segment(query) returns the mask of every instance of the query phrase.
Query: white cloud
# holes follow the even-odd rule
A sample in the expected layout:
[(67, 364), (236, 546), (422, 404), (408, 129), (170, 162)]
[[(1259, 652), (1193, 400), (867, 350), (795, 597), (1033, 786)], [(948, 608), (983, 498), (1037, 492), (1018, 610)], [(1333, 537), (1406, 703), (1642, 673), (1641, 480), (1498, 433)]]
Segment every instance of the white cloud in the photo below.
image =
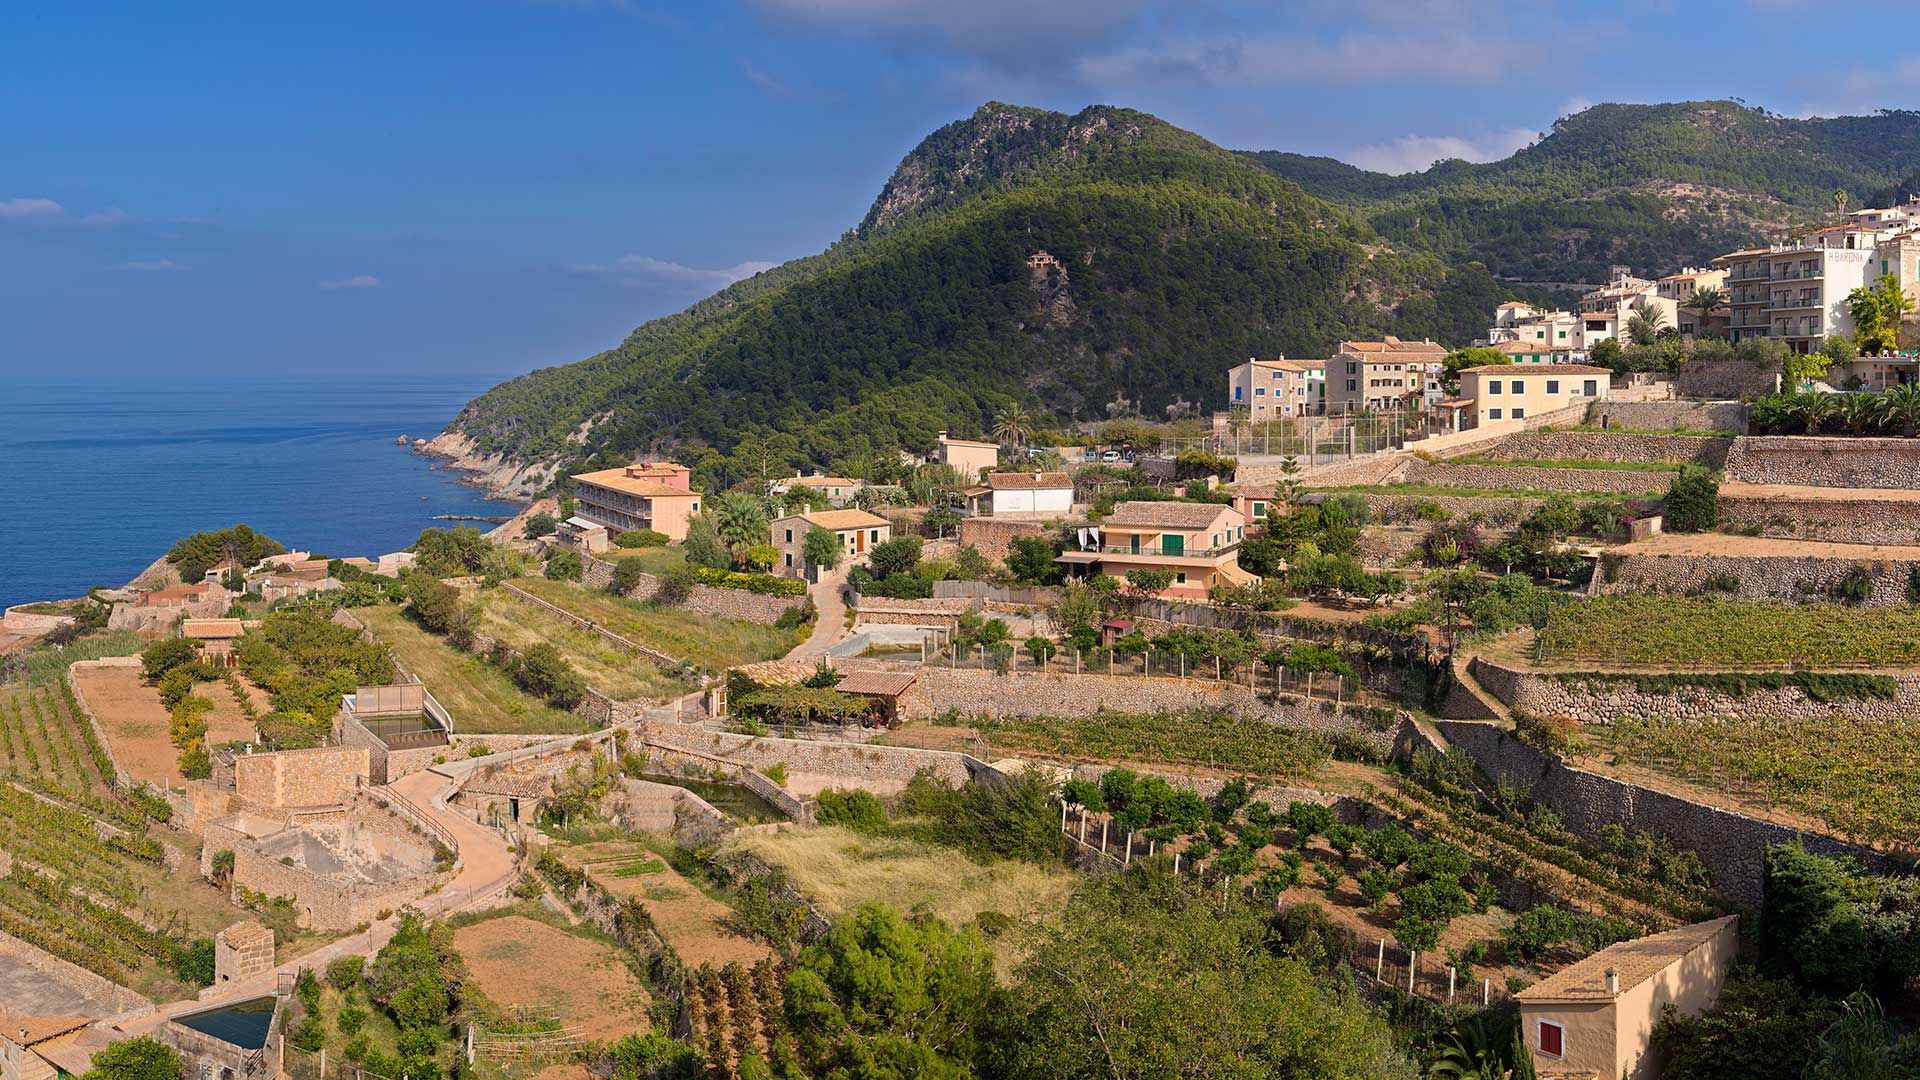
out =
[(1526, 128), (1515, 128), (1474, 137), (1407, 135), (1388, 142), (1357, 147), (1344, 156), (1347, 161), (1362, 168), (1384, 173), (1399, 174), (1423, 171), (1438, 161), (1456, 158), (1477, 162), (1493, 161), (1506, 157), (1536, 140), (1538, 133)]
[(64, 208), (53, 200), (42, 198), (15, 198), (0, 201), (0, 222), (28, 222), (56, 220), (64, 216)]
[(130, 271), (153, 272), (173, 272), (186, 271), (188, 267), (168, 258), (162, 258), (151, 260), (130, 260), (119, 265), (118, 269)]
[(693, 267), (681, 263), (636, 255), (624, 255), (609, 263), (583, 264), (573, 267), (576, 272), (609, 276), (620, 279), (624, 284), (635, 286), (664, 283), (717, 290), (776, 266), (774, 262), (750, 260), (725, 268), (710, 269)]
[(321, 281), (319, 288), (330, 291), (345, 290), (377, 289), (382, 287), (382, 281), (376, 276), (363, 274), (340, 279)]
[[(1147, 47), (1123, 49), (1082, 59), (1074, 69), (1080, 81), (1120, 87), (1148, 83), (1174, 84), (1253, 85), (1307, 82), (1408, 82), (1486, 83), (1498, 81), (1537, 62), (1538, 51), (1504, 51), (1498, 43), (1459, 31), (1439, 29), (1425, 34), (1386, 35), (1363, 32), (1324, 39), (1303, 34), (1246, 38), (1202, 38)], [(1513, 57), (1498, 64), (1464, 63), (1460, 58), (1490, 53)]]
[(792, 91), (785, 83), (770, 73), (747, 60), (741, 60), (742, 72), (747, 80), (771, 96), (780, 97), (791, 96)]

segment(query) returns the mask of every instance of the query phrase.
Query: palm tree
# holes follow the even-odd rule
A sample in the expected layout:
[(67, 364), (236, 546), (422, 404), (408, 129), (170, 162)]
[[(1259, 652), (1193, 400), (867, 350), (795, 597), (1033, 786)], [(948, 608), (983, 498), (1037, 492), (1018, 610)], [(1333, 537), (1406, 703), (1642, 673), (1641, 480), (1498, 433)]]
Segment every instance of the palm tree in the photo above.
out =
[(1832, 195), (1832, 200), (1835, 207), (1836, 217), (1844, 219), (1846, 207), (1849, 201), (1849, 194), (1843, 189), (1836, 189)]
[(1726, 306), (1728, 298), (1725, 289), (1703, 285), (1695, 287), (1681, 304), (1681, 308), (1695, 313), (1700, 320), (1700, 330), (1704, 334), (1708, 322), (1717, 311)]
[(1920, 426), (1920, 387), (1913, 384), (1903, 384), (1889, 389), (1881, 396), (1880, 411), (1882, 426), (1889, 428), (1898, 428), (1905, 437), (1913, 437)]
[(1638, 346), (1647, 346), (1654, 344), (1665, 323), (1665, 316), (1663, 310), (1654, 305), (1642, 305), (1635, 308), (1634, 313), (1629, 319), (1626, 327), (1629, 338)]
[(1815, 434), (1828, 419), (1835, 415), (1838, 407), (1833, 395), (1809, 392), (1797, 395), (1792, 407), (1795, 414), (1800, 420), (1805, 434)]
[(1839, 404), (1838, 414), (1845, 423), (1851, 433), (1857, 436), (1863, 434), (1867, 429), (1876, 425), (1879, 419), (1881, 404), (1872, 394), (1855, 392), (1844, 395)]
[(1226, 423), (1227, 432), (1232, 436), (1234, 447), (1237, 453), (1240, 446), (1241, 438), (1250, 425), (1249, 411), (1245, 405), (1234, 405), (1229, 408)]
[(997, 440), (1017, 447), (1022, 446), (1033, 433), (1032, 420), (1025, 410), (1019, 404), (1010, 404), (995, 416), (992, 427), (992, 433)]

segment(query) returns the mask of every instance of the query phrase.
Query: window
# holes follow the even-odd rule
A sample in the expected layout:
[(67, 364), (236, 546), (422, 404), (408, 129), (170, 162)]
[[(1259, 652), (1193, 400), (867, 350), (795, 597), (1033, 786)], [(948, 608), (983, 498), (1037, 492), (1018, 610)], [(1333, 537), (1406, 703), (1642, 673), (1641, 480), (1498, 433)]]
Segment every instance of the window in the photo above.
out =
[(1512, 418), (1517, 419), (1523, 419), (1525, 416), (1525, 409), (1520, 407), (1515, 407), (1512, 411)]
[(793, 565), (793, 555), (790, 553), (786, 553), (784, 557), (784, 565), (790, 569)]
[(1514, 394), (1525, 394), (1525, 385), (1522, 380), (1516, 379), (1511, 381), (1511, 392)]
[(1493, 408), (1489, 410), (1489, 419), (1498, 420), (1503, 418), (1503, 410), (1499, 408)]
[(792, 543), (794, 538), (793, 529), (789, 528), (785, 530), (785, 543)]
[(1252, 515), (1255, 517), (1263, 517), (1266, 512), (1266, 503), (1262, 501), (1254, 501), (1252, 504)]
[(1357, 389), (1357, 380), (1350, 378), (1346, 380), (1346, 388), (1348, 392), (1355, 392)]
[(1240, 400), (1243, 396), (1243, 388), (1239, 386), (1235, 386), (1233, 395), (1235, 400)]
[(1538, 1025), (1538, 1049), (1540, 1053), (1557, 1058), (1564, 1057), (1563, 1033), (1563, 1026), (1542, 1019)]
[(1561, 339), (1565, 339), (1567, 336), (1567, 330), (1561, 330), (1557, 332), (1557, 338)]
[(1358, 369), (1357, 362), (1349, 361), (1346, 366), (1348, 375), (1356, 374)]
[(1545, 331), (1536, 331), (1536, 340), (1544, 340), (1546, 336)]
[(1181, 571), (1182, 572), (1176, 572), (1176, 583), (1181, 584), (1185, 584), (1187, 580), (1187, 576), (1185, 572)]
[(1493, 395), (1498, 395), (1502, 393), (1502, 384), (1497, 380), (1488, 380), (1486, 387), (1488, 394)]
[(1583, 394), (1590, 397), (1597, 396), (1597, 380), (1589, 379), (1584, 381), (1583, 386)]
[(880, 534), (878, 529), (872, 529), (869, 538), (871, 542), (876, 543), (880, 542)]
[(1266, 396), (1267, 391), (1265, 387), (1256, 387), (1255, 392), (1256, 396)]
[(1560, 393), (1560, 384), (1558, 379), (1550, 379), (1546, 381), (1545, 388), (1547, 394), (1554, 395)]

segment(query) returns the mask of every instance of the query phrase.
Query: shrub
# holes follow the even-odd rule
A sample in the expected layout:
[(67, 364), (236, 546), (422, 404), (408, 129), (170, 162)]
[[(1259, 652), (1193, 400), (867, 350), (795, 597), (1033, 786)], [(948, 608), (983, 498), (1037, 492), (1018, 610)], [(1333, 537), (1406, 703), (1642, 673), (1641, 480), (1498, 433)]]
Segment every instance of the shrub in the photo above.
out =
[(1524, 744), (1546, 753), (1561, 756), (1567, 756), (1574, 748), (1574, 736), (1578, 729), (1578, 723), (1567, 717), (1550, 717), (1516, 711), (1513, 715), (1515, 726), (1515, 737)]
[(214, 941), (210, 938), (203, 938), (176, 945), (172, 963), (175, 973), (182, 982), (194, 987), (204, 987), (212, 984), (215, 978)]
[(1328, 807), (1317, 803), (1291, 802), (1286, 810), (1283, 820), (1296, 834), (1298, 844), (1303, 847), (1313, 836), (1326, 833), (1334, 824), (1333, 811)]
[(580, 581), (583, 575), (584, 567), (580, 555), (576, 552), (569, 549), (554, 551), (547, 559), (544, 572), (548, 579), (558, 581)]
[(683, 602), (691, 595), (691, 590), (696, 580), (696, 568), (687, 564), (678, 564), (667, 569), (660, 577), (660, 583), (654, 597), (655, 602), (672, 606)]
[(868, 791), (857, 789), (844, 790), (826, 789), (818, 797), (817, 822), (821, 825), (838, 825), (858, 832), (871, 833), (884, 829), (888, 823), (884, 809), (878, 798)]
[(523, 536), (528, 539), (536, 539), (554, 532), (558, 523), (552, 514), (541, 512), (530, 516), (526, 521)]
[(366, 1008), (354, 1005), (348, 1005), (341, 1008), (335, 1018), (336, 1027), (342, 1035), (353, 1036), (360, 1031), (368, 1017)]
[(141, 652), (142, 674), (149, 681), (157, 681), (174, 668), (196, 660), (199, 654), (196, 643), (186, 638), (166, 638), (149, 645)]
[(1718, 524), (1718, 480), (1715, 474), (1702, 466), (1688, 465), (1683, 467), (1671, 485), (1664, 504), (1664, 530), (1675, 532), (1700, 532), (1712, 530)]
[(327, 980), (337, 989), (344, 992), (360, 981), (364, 968), (365, 958), (357, 955), (341, 956), (331, 962), (326, 969)]
[(1830, 597), (1843, 603), (1854, 605), (1862, 604), (1870, 597), (1872, 590), (1872, 578), (1864, 567), (1854, 566), (1829, 586), (1827, 591)]
[(647, 575), (638, 560), (628, 559), (617, 562), (608, 587), (609, 591), (619, 595), (625, 595), (633, 592)]
[(616, 546), (627, 549), (636, 549), (665, 546), (670, 540), (664, 533), (650, 529), (624, 530), (615, 535), (613, 541)]
[(805, 595), (807, 588), (803, 581), (766, 574), (754, 574), (700, 567), (692, 570), (692, 580), (700, 584), (716, 587), (734, 589), (782, 597), (792, 597)]

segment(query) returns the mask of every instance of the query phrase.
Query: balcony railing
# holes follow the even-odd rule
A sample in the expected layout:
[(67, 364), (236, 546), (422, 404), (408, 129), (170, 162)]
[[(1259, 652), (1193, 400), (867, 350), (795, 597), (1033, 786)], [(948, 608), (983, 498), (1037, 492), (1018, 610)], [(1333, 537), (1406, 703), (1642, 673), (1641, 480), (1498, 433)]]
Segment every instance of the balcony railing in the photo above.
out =
[(1165, 549), (1163, 545), (1141, 545), (1137, 548), (1130, 545), (1113, 545), (1096, 548), (1081, 549), (1080, 553), (1090, 554), (1155, 556), (1205, 558), (1229, 553), (1239, 549), (1242, 542), (1237, 541), (1217, 547), (1188, 547), (1172, 550)]

